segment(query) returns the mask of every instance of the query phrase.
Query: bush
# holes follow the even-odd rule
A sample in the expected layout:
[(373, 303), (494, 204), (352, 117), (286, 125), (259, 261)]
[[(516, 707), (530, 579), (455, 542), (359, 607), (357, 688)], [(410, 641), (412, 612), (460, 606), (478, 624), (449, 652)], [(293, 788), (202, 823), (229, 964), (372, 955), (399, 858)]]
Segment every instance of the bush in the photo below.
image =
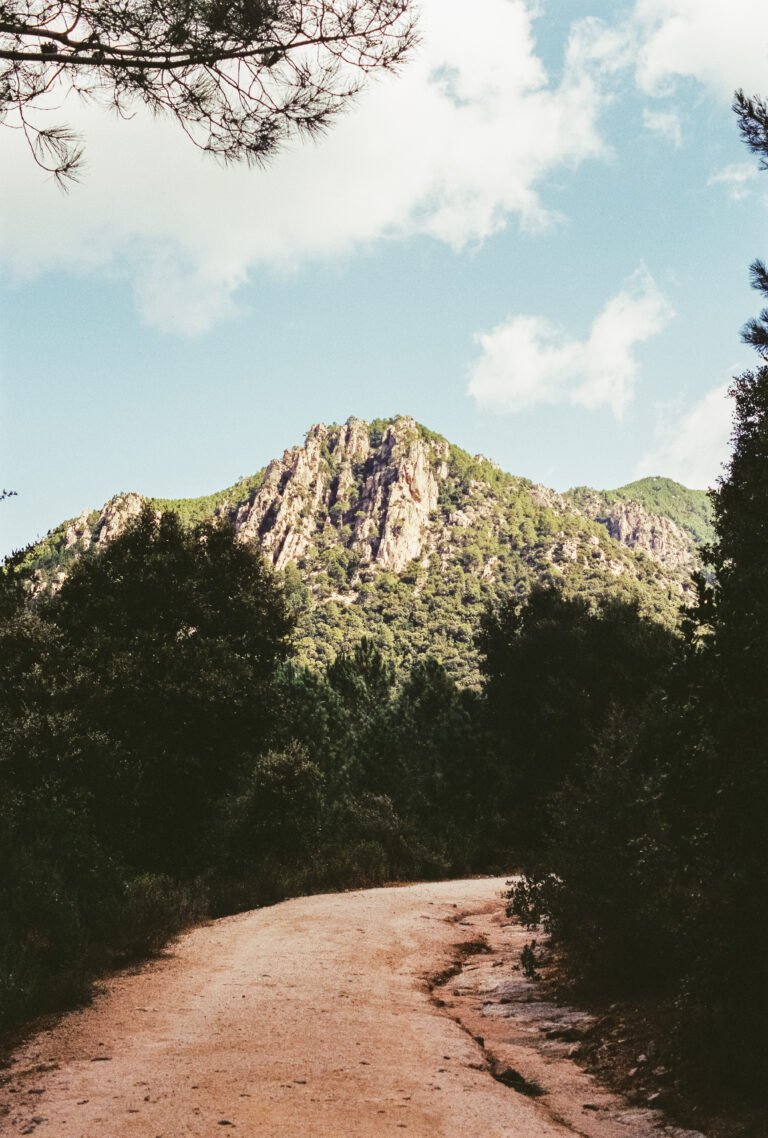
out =
[(549, 838), (539, 857), (528, 865), (528, 874), (511, 892), (511, 911), (529, 925), (544, 922), (564, 951), (573, 976), (587, 986), (613, 992), (650, 990), (669, 994), (674, 988), (684, 952), (680, 929), (688, 900), (683, 883), (671, 872), (678, 857), (668, 799), (670, 789), (667, 757), (675, 743), (679, 721), (672, 715), (660, 718), (655, 704), (632, 714), (612, 713), (592, 746), (550, 804)]
[(202, 882), (179, 884), (166, 875), (144, 874), (129, 880), (125, 885), (114, 918), (112, 945), (117, 952), (132, 957), (154, 953), (163, 947), (174, 934), (207, 914), (208, 906), (207, 892)]

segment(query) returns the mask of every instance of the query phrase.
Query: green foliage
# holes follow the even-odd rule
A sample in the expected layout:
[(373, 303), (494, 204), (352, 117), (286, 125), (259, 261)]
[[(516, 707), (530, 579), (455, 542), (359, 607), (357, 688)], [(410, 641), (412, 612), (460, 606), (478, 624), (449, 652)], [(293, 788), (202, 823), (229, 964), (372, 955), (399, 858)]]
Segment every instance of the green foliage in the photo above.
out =
[[(727, 475), (713, 495), (716, 541), (704, 553), (717, 581), (714, 587), (700, 579), (701, 601), (690, 622), (695, 633), (654, 662), (648, 627), (618, 626), (619, 640), (595, 642), (595, 657), (582, 641), (563, 654), (581, 620), (556, 605), (541, 650), (556, 688), (543, 715), (534, 701), (546, 702), (548, 689), (529, 646), (521, 653), (525, 674), (496, 627), (488, 652), (490, 713), (499, 679), (530, 708), (531, 724), (546, 723), (524, 753), (535, 755), (534, 778), (552, 778), (547, 763), (571, 741), (570, 765), (556, 769), (537, 833), (544, 839), (525, 853), (526, 878), (511, 894), (511, 911), (534, 925), (543, 920), (561, 945), (573, 976), (600, 993), (652, 996), (668, 1006), (675, 1031), (667, 1056), (699, 1084), (719, 1085), (721, 1094), (754, 1095), (762, 1088), (766, 1057), (763, 1026), (768, 1013), (763, 898), (768, 895), (768, 873), (763, 855), (764, 820), (768, 809), (768, 758), (764, 730), (768, 665), (768, 527), (768, 479), (765, 462), (768, 415), (768, 368), (737, 379), (733, 389), (736, 406), (734, 452)], [(523, 608), (506, 623), (518, 644), (533, 615)], [(610, 664), (607, 679), (613, 692), (607, 706), (590, 662)], [(513, 709), (501, 736), (520, 745)]]
[[(428, 655), (439, 661), (461, 685), (478, 691), (481, 680), (475, 637), (483, 612), (506, 593), (524, 594), (535, 581), (559, 587), (566, 595), (591, 600), (604, 595), (640, 607), (640, 611), (670, 628), (676, 625), (680, 580), (650, 560), (610, 541), (603, 526), (565, 511), (525, 480), (508, 475), (482, 456), (471, 456), (421, 425), (400, 420), (393, 435), (394, 457), (417, 440), (424, 444), (438, 478), (439, 502), (430, 519), (432, 551), (397, 574), (367, 563), (363, 551), (353, 546), (353, 525), (372, 461), (351, 463), (342, 497), (329, 508), (321, 507), (316, 518), (305, 502), (301, 523), (308, 524), (311, 542), (299, 563), (284, 569), (283, 581), (287, 604), (297, 623), (295, 643), (300, 663), (318, 670), (329, 667), (341, 650), (351, 652), (366, 638), (372, 639), (391, 664), (407, 669)], [(170, 503), (152, 500), (151, 509), (174, 506), (186, 528), (214, 515), (231, 520), (263, 482), (263, 473), (210, 497)], [(49, 583), (72, 566), (78, 546), (64, 544), (65, 527), (59, 528), (27, 560)], [(340, 471), (334, 428), (320, 434), (325, 477), (332, 488)], [(383, 418), (368, 424), (370, 443), (379, 446), (396, 420)]]
[(667, 517), (684, 529), (700, 544), (711, 540), (714, 532), (711, 503), (707, 491), (690, 489), (664, 477), (649, 477), (612, 491), (618, 498), (638, 502), (649, 512)]
[[(230, 520), (239, 505), (248, 500), (258, 491), (264, 479), (265, 469), (241, 480), (233, 485), (215, 493), (197, 498), (181, 499), (145, 498), (144, 505), (157, 514), (174, 513), (187, 528), (215, 519)], [(77, 543), (66, 545), (66, 533), (78, 519), (69, 519), (53, 529), (43, 538), (24, 552), (24, 565), (36, 573), (44, 583), (49, 583), (59, 573), (70, 570), (83, 551)], [(84, 519), (88, 541), (97, 538), (97, 527), (101, 514), (99, 510), (91, 510)], [(109, 504), (117, 505), (125, 495), (117, 494)]]
[[(342, 497), (316, 513), (308, 498), (301, 511), (302, 524), (309, 524), (310, 544), (299, 563), (284, 569), (284, 585), (288, 603), (298, 622), (296, 645), (300, 662), (319, 669), (330, 665), (340, 650), (352, 650), (366, 637), (372, 638), (392, 663), (408, 667), (428, 654), (439, 660), (461, 684), (478, 689), (480, 674), (474, 640), (482, 612), (508, 591), (525, 592), (534, 581), (557, 585), (568, 595), (590, 599), (607, 594), (631, 604), (637, 601), (642, 612), (670, 627), (676, 624), (679, 588), (683, 581), (648, 559), (609, 540), (604, 527), (564, 510), (525, 480), (508, 475), (482, 456), (472, 456), (421, 425), (383, 418), (368, 424), (370, 444), (378, 447), (397, 421), (397, 430), (392, 433), (394, 459), (414, 442), (423, 443), (438, 478), (439, 502), (430, 520), (433, 551), (396, 575), (366, 563), (362, 550), (353, 547), (353, 525), (372, 462), (353, 461)], [(263, 472), (207, 498), (174, 501), (150, 500), (151, 509), (173, 508), (187, 528), (213, 517), (230, 521), (263, 483)], [(49, 583), (71, 568), (80, 546), (65, 544), (66, 525), (54, 532), (28, 556), (28, 563)], [(681, 518), (690, 493), (665, 480), (649, 479), (613, 494), (635, 491), (649, 503), (670, 511), (673, 498)], [(333, 426), (320, 434), (324, 475), (333, 488), (341, 471)], [(90, 518), (92, 533), (99, 516)], [(655, 485), (654, 504), (648, 497)]]
[(58, 594), (29, 603), (24, 554), (6, 564), (0, 577), (0, 849), (4, 867), (0, 891), (0, 1021), (4, 1023), (85, 994), (89, 976), (117, 956), (153, 950), (176, 929), (206, 908), (197, 877), (211, 868), (203, 859), (216, 807), (275, 729), (279, 708), (276, 668), (287, 655), (290, 624), (279, 588), (255, 552), (237, 541), (224, 523), (185, 529), (175, 515), (159, 516), (148, 508), (102, 552), (79, 559)]
[[(42, 581), (47, 584), (53, 580), (57, 574), (67, 572), (77, 560), (80, 552), (75, 545), (66, 546), (66, 532), (76, 519), (70, 519), (51, 530), (45, 537), (24, 551), (23, 564), (37, 573)], [(99, 511), (91, 511), (88, 515), (87, 522), (89, 526), (94, 527), (99, 517)]]
[(222, 523), (185, 530), (174, 514), (157, 516), (147, 507), (139, 518), (101, 554), (79, 560), (61, 590), (39, 607), (61, 638), (61, 652), (70, 662), (58, 699), (59, 709), (68, 716), (68, 748), (76, 753), (70, 768), (97, 793), (97, 821), (128, 864), (145, 871), (188, 872), (200, 854), (197, 836), (210, 808), (244, 758), (268, 736), (275, 713), (272, 672), (287, 652), (289, 622), (280, 594), (255, 551), (235, 541), (233, 531)]
[[(396, 668), (385, 624), (380, 645), (361, 634), (355, 646), (335, 649), (329, 636), (329, 666), (311, 671), (288, 660), (291, 616), (313, 596), (296, 571), (284, 575), (285, 592), (252, 547), (238, 543), (226, 522), (185, 526), (179, 517), (146, 507), (117, 539), (77, 560), (58, 593), (29, 598), (30, 569), (23, 552), (0, 572), (0, 843), (6, 872), (0, 885), (0, 1023), (86, 996), (90, 976), (116, 959), (155, 950), (183, 924), (208, 912), (227, 912), (309, 890), (484, 869), (499, 826), (487, 824), (490, 778), (478, 744), (478, 700), (458, 686), (441, 665), (425, 657), (411, 672)], [(382, 574), (382, 596), (397, 599), (404, 587), (396, 574)], [(448, 589), (434, 572), (429, 587)], [(426, 586), (428, 575), (416, 573), (412, 580)]]
[(362, 716), (369, 715), (386, 703), (389, 697), (394, 680), (394, 668), (385, 659), (370, 639), (364, 638), (351, 653), (341, 652), (327, 670), (327, 679), (345, 707), (358, 719)]
[[(439, 484), (440, 498), (434, 524), (450, 534), (450, 553), (432, 555), (427, 563), (414, 562), (399, 574), (366, 567), (340, 543), (308, 554), (300, 570), (307, 585), (304, 608), (298, 611), (298, 656), (309, 667), (328, 667), (341, 648), (351, 648), (369, 636), (393, 663), (408, 669), (427, 654), (438, 660), (461, 685), (477, 689), (481, 679), (475, 637), (483, 612), (506, 592), (525, 593), (535, 581), (559, 585), (568, 596), (584, 598), (588, 603), (605, 596), (639, 607), (640, 611), (670, 628), (678, 621), (678, 584), (646, 556), (634, 554), (610, 540), (602, 527), (581, 517), (558, 513), (535, 500), (529, 483), (503, 473), (488, 460), (471, 456), (419, 426), (420, 434), (446, 450), (448, 474)], [(461, 526), (452, 523), (457, 509), (464, 512)], [(382, 420), (375, 431), (384, 430), (390, 421)], [(345, 600), (328, 598), (336, 590)]]
[(658, 624), (642, 617), (636, 604), (608, 599), (591, 604), (582, 597), (568, 597), (555, 589), (536, 586), (522, 602), (512, 595), (484, 618), (479, 638), (489, 729), (501, 772), (498, 791), (522, 852), (533, 853), (548, 837), (551, 800), (567, 780), (574, 779), (604, 721), (620, 709), (627, 711), (642, 705), (652, 688), (674, 659), (676, 638)]
[[(705, 589), (698, 618), (706, 630), (693, 665), (692, 701), (698, 746), (689, 749), (691, 808), (687, 830), (692, 851), (689, 874), (705, 884), (688, 910), (686, 926), (690, 954), (682, 988), (683, 1029), (704, 1070), (724, 1069), (736, 1086), (760, 1089), (768, 1056), (763, 1028), (768, 1011), (768, 964), (764, 950), (765, 925), (764, 900), (768, 893), (768, 870), (763, 851), (768, 800), (768, 748), (765, 731), (768, 661), (768, 472), (768, 367), (736, 378), (731, 389), (734, 405), (733, 452), (726, 473), (713, 493), (716, 539), (706, 554), (717, 581), (713, 590)], [(701, 1032), (724, 1041), (706, 1054), (701, 1053)], [(732, 1041), (732, 1023), (739, 1023), (739, 1041)], [(710, 994), (715, 983), (720, 985), (719, 999), (713, 1001)]]
[(472, 495), (473, 483), (480, 483), (495, 491), (514, 490), (526, 484), (524, 480), (515, 478), (502, 472), (498, 466), (481, 456), (472, 456), (458, 447), (451, 445), (449, 449), (449, 475), (441, 487), (441, 494), (444, 503), (459, 507), (468, 495)]
[(4, 869), (0, 881), (0, 1023), (8, 1024), (32, 1013), (48, 1010), (62, 1001), (78, 1000), (86, 994), (89, 971), (99, 959), (92, 942), (97, 939), (96, 929), (104, 928), (113, 902), (120, 889), (120, 881), (108, 857), (101, 850), (74, 799), (63, 800), (60, 790), (52, 783), (22, 791), (1, 772), (2, 810), (0, 817), (0, 855)]
[[(630, 741), (678, 649), (678, 580), (609, 539), (605, 530), (534, 487), (414, 424), (391, 435), (394, 449), (420, 439), (444, 476), (431, 524), (431, 552), (398, 573), (372, 566), (352, 543), (352, 526), (371, 463), (353, 463), (343, 496), (329, 512), (306, 505), (302, 517), (310, 542), (301, 561), (278, 574), (267, 569), (253, 545), (237, 542), (230, 520), (261, 484), (261, 476), (206, 499), (177, 503), (173, 514), (153, 500), (122, 534), (75, 559), (62, 528), (47, 544), (8, 563), (0, 574), (0, 820), (11, 878), (0, 891), (0, 971), (6, 1021), (85, 991), (89, 974), (122, 955), (153, 950), (180, 925), (204, 912), (225, 913), (314, 889), (341, 888), (407, 878), (510, 870), (525, 849), (534, 855), (529, 901), (544, 906), (563, 941), (578, 937), (577, 912), (592, 939), (599, 938), (600, 916), (589, 915), (589, 881), (607, 897), (622, 868), (641, 915), (653, 914), (640, 889), (662, 857), (642, 837), (668, 786), (647, 747), (638, 763)], [(556, 845), (571, 810), (585, 817), (594, 799), (617, 825), (583, 825), (581, 843)], [(615, 946), (632, 940), (632, 922), (618, 935), (600, 934), (595, 958), (609, 966)], [(334, 441), (323, 434), (322, 460), (329, 487), (340, 470)], [(58, 592), (30, 591), (34, 572), (54, 580), (67, 557), (67, 576)], [(621, 728), (625, 746), (613, 750), (606, 724)], [(383, 440), (391, 422), (371, 423), (371, 439)], [(25, 828), (36, 834), (22, 855), (15, 848)], [(604, 849), (608, 834), (619, 845), (615, 865)], [(640, 803), (630, 824), (623, 814), (629, 802)], [(635, 779), (642, 781), (644, 798), (631, 795)], [(573, 885), (582, 899), (569, 910)], [(590, 862), (593, 846), (606, 864)]]
[[(346, 0), (342, 8), (327, 0), (312, 5), (256, 0), (231, 5), (217, 0), (192, 6), (185, 0), (103, 6), (100, 0), (79, 0), (77, 5), (61, 7), (64, 32), (50, 30), (47, 10), (23, 0), (4, 0), (0, 37), (0, 120), (24, 129), (33, 160), (64, 186), (82, 176), (82, 138), (65, 124), (45, 124), (39, 113), (49, 110), (40, 95), (56, 83), (69, 98), (98, 99), (119, 113), (140, 101), (155, 114), (175, 120), (190, 143), (228, 163), (260, 164), (297, 134), (315, 135), (325, 130), (372, 70), (394, 71), (415, 44), (415, 17), (401, 0)], [(238, 65), (223, 79), (227, 66), (235, 58)]]
[(208, 911), (208, 897), (204, 886), (200, 882), (180, 883), (166, 875), (146, 873), (126, 880), (121, 896), (115, 899), (115, 909), (109, 931), (110, 937), (121, 953), (130, 957), (138, 957), (159, 951), (178, 930), (205, 916)]
[(322, 773), (298, 744), (292, 743), (283, 751), (270, 751), (256, 759), (232, 793), (225, 797), (221, 806), (221, 829), (217, 839), (222, 848), (219, 857), (226, 863), (244, 870), (256, 864), (267, 853), (279, 859), (289, 860), (306, 853), (310, 849), (318, 823), (322, 793)]
[(370, 421), (368, 431), (370, 445), (374, 448), (380, 446), (386, 432), (393, 420), (389, 419), (378, 418)]
[(213, 494), (196, 498), (176, 499), (150, 498), (146, 500), (150, 508), (161, 513), (171, 512), (177, 515), (185, 527), (193, 526), (216, 517), (228, 517), (232, 508), (251, 497), (260, 487), (263, 481), (265, 470), (261, 470), (252, 476), (241, 479), (233, 485)]
[(547, 830), (542, 846), (525, 854), (528, 877), (512, 891), (511, 911), (532, 926), (544, 922), (565, 953), (572, 977), (600, 995), (649, 994), (672, 1000), (685, 956), (680, 931), (692, 901), (691, 881), (683, 882), (671, 872), (681, 852), (680, 827), (668, 812), (668, 798), (681, 789), (669, 772), (669, 755), (680, 743), (686, 724), (681, 715), (658, 715), (662, 690), (669, 687), (669, 674), (655, 674), (662, 687), (637, 707), (613, 708), (594, 729), (590, 745), (575, 760), (567, 776), (550, 797)]

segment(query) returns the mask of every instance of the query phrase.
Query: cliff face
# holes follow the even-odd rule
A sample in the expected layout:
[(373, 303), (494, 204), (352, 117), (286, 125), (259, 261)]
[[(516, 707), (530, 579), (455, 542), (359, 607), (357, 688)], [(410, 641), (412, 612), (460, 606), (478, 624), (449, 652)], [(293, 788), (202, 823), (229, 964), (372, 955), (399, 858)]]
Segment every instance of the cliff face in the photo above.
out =
[(438, 504), (438, 478), (445, 475), (448, 444), (426, 442), (412, 419), (399, 419), (387, 426), (380, 441), (372, 442), (367, 423), (352, 419), (342, 429), (316, 425), (310, 431), (303, 446), (286, 451), (281, 459), (270, 463), (261, 488), (235, 511), (234, 524), (243, 539), (258, 537), (262, 547), (278, 569), (304, 558), (314, 542), (325, 535), (359, 556), (360, 563), (398, 572), (423, 554), (432, 515)]
[(696, 544), (691, 536), (670, 518), (650, 512), (637, 502), (621, 500), (606, 502), (606, 496), (597, 492), (585, 492), (579, 500), (580, 512), (603, 526), (614, 540), (633, 550), (643, 552), (655, 562), (673, 572), (691, 573), (697, 563)]
[[(352, 418), (343, 427), (312, 426), (303, 445), (291, 448), (268, 465), (259, 486), (246, 499), (232, 504), (226, 498), (210, 515), (230, 518), (241, 540), (256, 540), (277, 570), (312, 558), (319, 548), (337, 543), (354, 555), (360, 567), (401, 573), (411, 562), (420, 560), (435, 547), (433, 525), (438, 505), (439, 485), (448, 475), (449, 443), (425, 436), (413, 419), (399, 418), (372, 432), (366, 422)], [(147, 500), (132, 492), (113, 497), (99, 512), (84, 512), (64, 527), (61, 548), (72, 556), (111, 541), (140, 511)]]
[(713, 539), (711, 507), (706, 492), (692, 491), (668, 479), (648, 478), (613, 491), (598, 491), (587, 488), (572, 489), (564, 496), (569, 506), (602, 525), (613, 539), (636, 551), (641, 551), (657, 563), (673, 573), (689, 575), (699, 563), (700, 544)]
[(299, 620), (298, 642), (301, 659), (327, 663), (339, 649), (367, 634), (403, 660), (433, 654), (461, 678), (476, 676), (474, 634), (482, 614), (501, 592), (523, 591), (536, 581), (557, 584), (569, 593), (597, 599), (606, 594), (637, 601), (653, 617), (673, 624), (695, 560), (694, 539), (671, 519), (645, 510), (640, 503), (588, 489), (561, 494), (505, 473), (485, 458), (470, 456), (406, 417), (369, 423), (354, 419), (341, 426), (314, 425), (302, 445), (287, 450), (261, 473), (207, 499), (166, 502), (129, 493), (116, 496), (99, 511), (87, 512), (50, 534), (38, 548), (35, 564), (40, 588), (59, 588), (73, 559), (114, 539), (147, 503), (157, 511), (174, 508), (187, 523), (217, 517), (231, 521), (241, 541), (256, 541), (277, 570), (292, 568), (286, 579)]
[(133, 492), (115, 495), (99, 512), (85, 510), (75, 519), (65, 525), (62, 547), (66, 551), (74, 555), (87, 551), (93, 546), (105, 546), (112, 540), (125, 530), (130, 521), (140, 513), (145, 502), (143, 497)]
[[(242, 540), (256, 540), (277, 569), (311, 560), (318, 549), (337, 543), (354, 555), (361, 569), (381, 569), (401, 574), (412, 562), (423, 562), (436, 552), (444, 559), (464, 543), (453, 531), (469, 530), (484, 518), (498, 531), (502, 531), (493, 491), (482, 475), (506, 478), (489, 460), (475, 459), (480, 477), (464, 480), (458, 496), (450, 465), (454, 449), (444, 440), (425, 431), (411, 418), (401, 417), (375, 428), (355, 418), (340, 427), (312, 426), (303, 445), (291, 448), (268, 465), (257, 487), (246, 498), (232, 501), (232, 493), (222, 495), (221, 503), (211, 508), (210, 516), (228, 516)], [(596, 523), (620, 546), (642, 553), (682, 582), (697, 564), (697, 544), (692, 535), (669, 517), (648, 510), (639, 501), (585, 488), (562, 495), (546, 487), (512, 479), (518, 491), (543, 512), (566, 519), (586, 518)], [(73, 555), (109, 542), (138, 514), (146, 500), (134, 492), (116, 496), (97, 513), (85, 512), (64, 527), (62, 548)], [(616, 577), (634, 568), (623, 559), (616, 559), (595, 533), (571, 534), (557, 530), (546, 554), (553, 563), (576, 562), (586, 554)], [(439, 509), (442, 500), (453, 497), (455, 508), (447, 512)]]
[(604, 521), (599, 519), (606, 527), (611, 537), (630, 548), (642, 551), (661, 565), (675, 570), (692, 571), (696, 562), (695, 550), (689, 536), (670, 519), (657, 515), (648, 514), (641, 506), (632, 503), (616, 504), (610, 508)]

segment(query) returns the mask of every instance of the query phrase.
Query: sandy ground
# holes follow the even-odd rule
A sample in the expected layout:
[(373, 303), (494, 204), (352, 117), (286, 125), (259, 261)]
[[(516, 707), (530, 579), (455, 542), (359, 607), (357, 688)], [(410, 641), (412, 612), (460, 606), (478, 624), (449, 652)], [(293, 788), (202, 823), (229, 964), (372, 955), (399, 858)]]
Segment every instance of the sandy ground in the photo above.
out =
[[(593, 1086), (551, 1032), (565, 1013), (537, 1006), (514, 964), (526, 935), (507, 926), (501, 899), (504, 879), (481, 879), (304, 898), (200, 927), (180, 938), (164, 958), (108, 981), (92, 1006), (68, 1015), (16, 1051), (0, 1085), (0, 1134), (58, 1138), (209, 1138), (229, 1131), (250, 1138), (375, 1138), (407, 1132), (420, 1138), (563, 1138), (636, 1138), (684, 1133), (664, 1126), (655, 1112), (634, 1112)], [(463, 971), (449, 971), (458, 954)]]

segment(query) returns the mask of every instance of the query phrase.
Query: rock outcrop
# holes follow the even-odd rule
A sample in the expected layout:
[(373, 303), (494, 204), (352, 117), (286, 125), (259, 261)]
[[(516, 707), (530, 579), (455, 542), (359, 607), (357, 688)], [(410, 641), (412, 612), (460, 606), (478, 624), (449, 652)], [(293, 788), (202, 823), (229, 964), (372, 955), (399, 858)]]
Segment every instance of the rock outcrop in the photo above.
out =
[(649, 511), (636, 501), (621, 499), (610, 500), (608, 496), (597, 491), (582, 493), (579, 498), (579, 508), (581, 513), (602, 525), (613, 539), (630, 549), (643, 552), (658, 564), (671, 571), (687, 574), (695, 568), (698, 558), (696, 543), (690, 535), (670, 518)]
[(269, 465), (262, 486), (235, 511), (234, 524), (242, 539), (259, 538), (262, 548), (278, 569), (302, 560), (315, 541), (337, 541), (359, 556), (360, 563), (397, 572), (424, 555), (432, 516), (438, 505), (438, 482), (447, 472), (448, 443), (425, 440), (413, 419), (399, 418), (387, 426), (380, 440), (372, 443), (368, 424), (353, 418), (340, 429), (317, 425), (310, 429), (303, 446), (290, 449)]
[(696, 561), (695, 547), (689, 536), (670, 519), (657, 515), (650, 514), (636, 503), (617, 503), (612, 506), (604, 523), (611, 537), (633, 550), (641, 550), (658, 563), (669, 568), (681, 570), (692, 570)]
[[(229, 490), (212, 514), (229, 517), (242, 541), (256, 540), (277, 569), (293, 564), (305, 567), (319, 551), (337, 544), (354, 556), (361, 571), (387, 570), (399, 574), (412, 562), (426, 564), (432, 553), (449, 563), (468, 540), (461, 533), (485, 524), (502, 537), (505, 526), (488, 483), (478, 476), (465, 479), (460, 500), (440, 513), (441, 490), (449, 479), (451, 447), (445, 440), (424, 431), (412, 418), (400, 417), (377, 426), (352, 418), (341, 427), (318, 424), (310, 429), (303, 444), (289, 449), (269, 464), (255, 487), (240, 500)], [(562, 495), (544, 486), (519, 482), (518, 493), (526, 495), (534, 507), (566, 520), (584, 518), (599, 524), (615, 543), (646, 556), (680, 580), (690, 574), (697, 560), (694, 538), (668, 517), (650, 512), (639, 503), (589, 489)], [(99, 512), (85, 512), (62, 528), (61, 548), (71, 556), (95, 546), (103, 546), (120, 533), (148, 500), (135, 493), (115, 495)], [(552, 564), (600, 564), (614, 577), (633, 572), (633, 563), (616, 557), (594, 533), (584, 533), (577, 526), (575, 532), (557, 532), (545, 555)], [(498, 558), (491, 554), (482, 565), (483, 580), (493, 579)], [(474, 464), (492, 476), (501, 474), (497, 465), (477, 455)]]
[(93, 545), (104, 546), (124, 531), (129, 522), (141, 512), (146, 499), (134, 492), (115, 495), (100, 511), (85, 511), (66, 526), (62, 548), (74, 554), (85, 552)]

